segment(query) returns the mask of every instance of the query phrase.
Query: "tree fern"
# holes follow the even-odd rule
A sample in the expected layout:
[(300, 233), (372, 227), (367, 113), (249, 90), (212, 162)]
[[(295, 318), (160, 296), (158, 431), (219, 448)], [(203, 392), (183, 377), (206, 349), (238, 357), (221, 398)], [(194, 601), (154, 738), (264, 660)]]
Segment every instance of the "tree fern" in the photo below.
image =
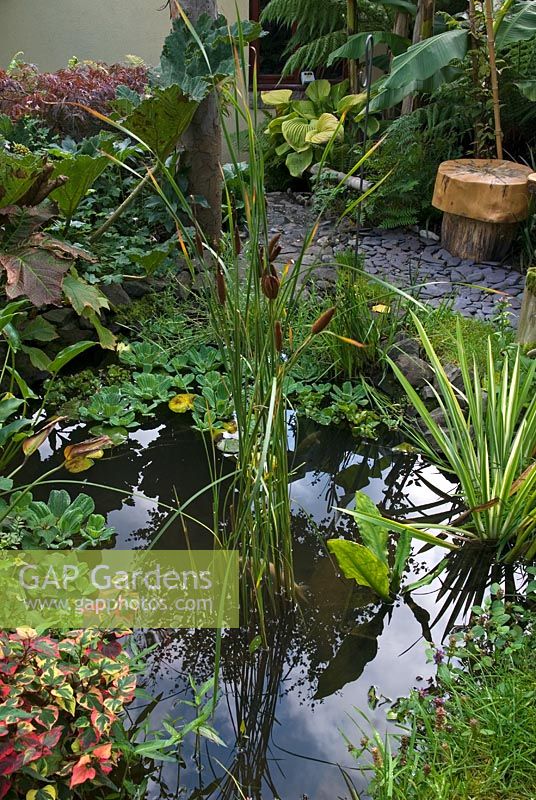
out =
[[(285, 52), (288, 57), (282, 71), (283, 75), (288, 75), (300, 69), (317, 67), (325, 65), (329, 54), (343, 44), (346, 39), (346, 0), (270, 0), (261, 16), (261, 22), (270, 22), (288, 26), (293, 32)], [(369, 0), (358, 0), (359, 30), (388, 29), (390, 25), (390, 16), (382, 6)]]
[(306, 69), (312, 69), (326, 64), (329, 54), (346, 42), (346, 33), (342, 30), (338, 30), (323, 35), (315, 39), (309, 43), (300, 47), (290, 56), (285, 65), (284, 74), (290, 74), (299, 70)]

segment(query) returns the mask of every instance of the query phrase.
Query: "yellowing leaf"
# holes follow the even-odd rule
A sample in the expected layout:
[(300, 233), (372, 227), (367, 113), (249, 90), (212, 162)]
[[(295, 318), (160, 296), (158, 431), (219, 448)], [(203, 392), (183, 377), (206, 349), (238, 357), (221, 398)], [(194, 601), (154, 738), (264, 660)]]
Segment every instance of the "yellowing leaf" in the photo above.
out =
[(39, 431), (35, 434), (26, 438), (22, 444), (22, 449), (25, 456), (31, 455), (38, 450), (40, 446), (44, 443), (53, 429), (63, 420), (67, 419), (67, 417), (63, 416), (61, 417), (56, 417), (52, 419)]
[(279, 90), (274, 90), (265, 92), (261, 92), (261, 100), (265, 105), (276, 106), (286, 105), (290, 102), (292, 95), (292, 90), (281, 89)]
[(372, 307), (372, 311), (376, 312), (377, 313), (389, 313), (390, 311), (390, 307), (386, 305), (382, 304), (378, 304)]
[(196, 396), (195, 394), (178, 394), (169, 401), (168, 406), (173, 413), (184, 413), (193, 409)]
[(88, 469), (94, 465), (94, 462), (92, 458), (82, 456), (81, 456), (70, 459), (66, 459), (64, 466), (71, 473), (77, 473), (82, 472)]
[(338, 139), (344, 138), (344, 130), (343, 126), (333, 114), (325, 113), (319, 117), (314, 126), (315, 121), (311, 121), (311, 130), (305, 136), (305, 141), (312, 144), (326, 144), (336, 135)]
[(34, 628), (23, 626), (25, 627), (20, 627), (16, 628), (16, 633), (20, 638), (25, 639), (32, 639), (37, 636), (37, 632)]

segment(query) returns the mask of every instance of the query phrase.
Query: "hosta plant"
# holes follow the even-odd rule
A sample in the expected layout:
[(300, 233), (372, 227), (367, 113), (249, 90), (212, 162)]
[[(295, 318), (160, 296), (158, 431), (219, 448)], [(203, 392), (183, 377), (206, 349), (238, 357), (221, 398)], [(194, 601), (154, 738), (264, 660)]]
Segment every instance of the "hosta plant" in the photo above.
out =
[(70, 632), (61, 638), (39, 635), (33, 629), (25, 628), (12, 633), (0, 630), (0, 798), (42, 798), (47, 800), (107, 795), (122, 796), (121, 787), (113, 783), (113, 769), (122, 759), (123, 747), (117, 743), (126, 741), (121, 715), (134, 696), (137, 680), (131, 670), (131, 660), (119, 640), (121, 633), (106, 633), (91, 629)]
[(34, 500), (31, 492), (17, 492), (10, 497), (9, 503), (0, 499), (0, 513), (8, 512), (0, 523), (0, 549), (56, 549), (96, 547), (110, 540), (115, 534), (114, 528), (107, 526), (105, 518), (100, 514), (96, 514), (94, 500), (87, 495), (80, 492), (73, 501), (66, 490), (52, 490), (47, 502)]
[(326, 146), (342, 142), (345, 134), (344, 119), (350, 111), (358, 121), (366, 100), (366, 94), (348, 94), (348, 80), (332, 86), (328, 80), (321, 79), (310, 83), (306, 90), (306, 100), (292, 100), (292, 90), (281, 89), (262, 93), (262, 100), (265, 105), (275, 109), (275, 116), (268, 124), (266, 132), (272, 143), (277, 157), (284, 159), (291, 176), (298, 177), (311, 166), (315, 157), (319, 158)]

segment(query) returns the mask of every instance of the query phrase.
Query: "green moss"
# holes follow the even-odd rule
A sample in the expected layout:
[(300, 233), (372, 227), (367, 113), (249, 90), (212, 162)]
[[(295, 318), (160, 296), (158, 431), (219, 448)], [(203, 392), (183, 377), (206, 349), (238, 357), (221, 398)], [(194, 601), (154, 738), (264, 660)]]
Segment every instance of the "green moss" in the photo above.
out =
[(112, 364), (99, 370), (87, 369), (73, 375), (67, 375), (57, 379), (48, 393), (47, 406), (49, 412), (61, 413), (74, 418), (78, 418), (78, 407), (104, 386), (120, 385), (123, 381), (130, 380), (130, 371), (126, 368), (116, 364)]
[(209, 342), (210, 336), (210, 327), (202, 302), (193, 294), (186, 300), (179, 297), (175, 286), (150, 293), (118, 311), (116, 321), (121, 327), (124, 337), (130, 341), (137, 340), (151, 341), (166, 349), (171, 348), (176, 349), (179, 342), (183, 349)]
[(532, 293), (536, 293), (536, 267), (533, 267), (528, 270), (526, 277), (526, 288)]

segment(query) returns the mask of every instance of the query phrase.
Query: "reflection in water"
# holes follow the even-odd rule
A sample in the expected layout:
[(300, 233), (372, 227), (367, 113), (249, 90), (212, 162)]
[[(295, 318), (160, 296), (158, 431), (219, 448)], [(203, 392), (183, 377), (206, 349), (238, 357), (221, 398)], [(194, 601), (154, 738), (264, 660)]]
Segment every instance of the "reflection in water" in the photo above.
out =
[[(395, 517), (444, 517), (452, 510), (452, 484), (436, 469), (426, 465), (415, 453), (398, 452), (387, 444), (358, 442), (348, 433), (289, 420), (289, 449), (296, 581), (303, 586), (303, 599), (295, 612), (290, 610), (267, 623), (268, 647), (249, 652), (256, 630), (253, 618), (244, 629), (225, 632), (221, 645), (221, 698), (213, 725), (229, 747), (203, 742), (200, 751), (193, 746), (180, 767), (165, 763), (151, 776), (153, 797), (239, 797), (236, 781), (249, 797), (328, 800), (348, 794), (338, 765), (349, 772), (358, 788), (362, 784), (339, 731), (342, 727), (351, 739), (359, 736), (348, 716), (354, 707), (367, 709), (367, 691), (372, 683), (392, 698), (408, 691), (417, 674), (427, 675), (422, 638), (430, 638), (429, 622), (436, 600), (429, 587), (392, 606), (379, 604), (370, 590), (340, 578), (323, 542), (340, 533), (354, 535), (351, 519), (337, 509), (353, 508), (355, 491), (364, 489), (385, 514)], [(152, 542), (170, 515), (158, 503), (173, 505), (185, 501), (211, 482), (203, 441), (170, 413), (133, 434), (128, 444), (111, 452), (87, 475), (87, 479), (121, 491), (83, 486), (117, 530), (116, 546), (125, 549), (141, 548)], [(211, 631), (140, 631), (140, 644), (158, 643), (144, 679), (147, 691), (162, 698), (150, 715), (153, 730), (170, 714), (185, 713), (177, 698), (189, 698), (189, 674), (199, 683), (213, 675), (215, 634)], [(200, 525), (175, 519), (158, 540), (158, 548), (211, 547), (211, 533)], [(212, 526), (211, 495), (209, 491), (194, 502), (188, 512), (203, 525)], [(410, 559), (411, 575), (420, 577), (440, 559), (432, 550)], [(64, 444), (58, 435), (51, 449), (40, 452), (48, 468), (61, 459), (52, 454)], [(381, 708), (370, 711), (370, 721), (381, 729), (384, 715)], [(233, 461), (220, 456), (220, 469), (231, 471)], [(30, 460), (28, 467), (37, 477), (43, 467)], [(69, 433), (72, 440), (85, 438), (81, 427)], [(40, 497), (48, 495), (48, 486), (35, 492)], [(130, 710), (135, 717), (142, 709)]]

